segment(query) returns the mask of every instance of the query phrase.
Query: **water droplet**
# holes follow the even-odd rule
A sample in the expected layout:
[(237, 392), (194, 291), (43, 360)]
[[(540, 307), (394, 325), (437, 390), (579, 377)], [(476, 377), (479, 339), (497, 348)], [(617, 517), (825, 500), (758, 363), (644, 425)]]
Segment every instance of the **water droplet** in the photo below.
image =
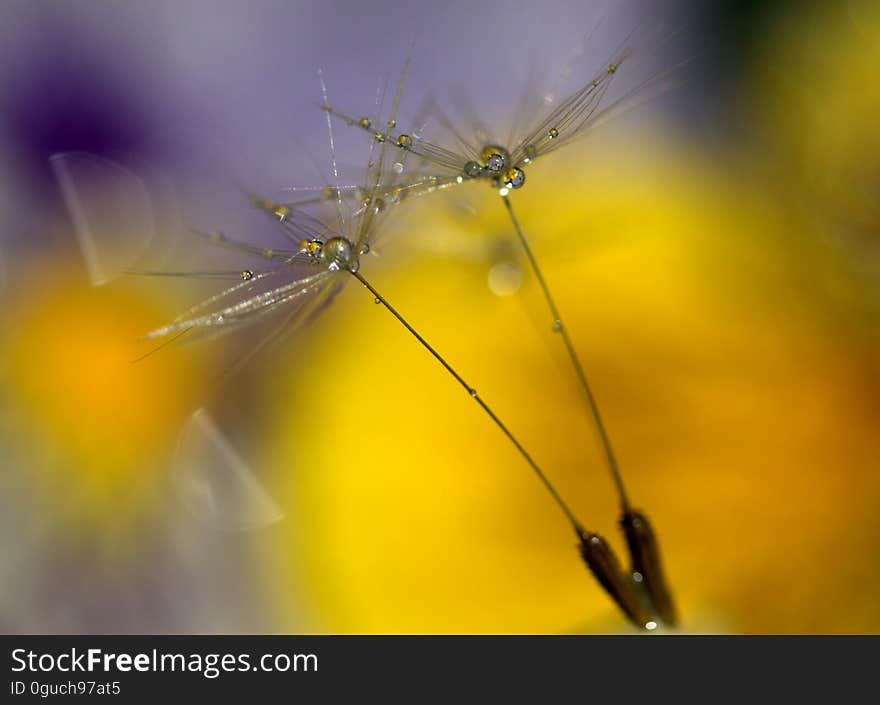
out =
[(636, 571), (635, 570), (632, 574), (633, 580), (637, 583), (641, 583), (643, 580), (643, 576), (640, 572)]
[(500, 172), (504, 164), (504, 157), (499, 154), (493, 154), (487, 159), (486, 164), (486, 169), (491, 172), (494, 173)]
[(393, 129), (396, 125), (396, 120), (392, 119), (387, 120), (387, 125), (389, 129)]
[(478, 393), (476, 389), (471, 388), (469, 391), (470, 396), (476, 398), (478, 395)]
[(363, 243), (365, 244), (362, 244), (359, 250), (360, 254), (364, 255), (369, 253), (370, 251), (370, 245), (367, 243)]
[(361, 117), (358, 122), (359, 126), (364, 129), (369, 129), (372, 123), (370, 119), (366, 117)]
[(324, 245), (323, 241), (314, 238), (310, 240), (304, 240), (300, 242), (300, 253), (307, 255), (313, 259), (321, 258)]
[(375, 132), (374, 134), (374, 138), (376, 142), (381, 143), (385, 142), (386, 137), (383, 133), (379, 132)]
[(504, 176), (504, 182), (507, 187), (515, 189), (519, 188), (524, 185), (526, 176), (524, 171), (517, 167), (513, 167), (506, 172)]
[(375, 297), (374, 300), (374, 304), (381, 304), (381, 300), (379, 297)]
[(550, 128), (547, 133), (549, 139), (554, 139), (558, 137), (559, 133), (559, 131), (554, 127), (555, 128)]
[(524, 151), (524, 157), (523, 161), (526, 163), (530, 162), (538, 156), (537, 149), (534, 145), (530, 144), (525, 146)]
[(413, 142), (412, 138), (406, 134), (402, 134), (398, 136), (396, 142), (398, 147), (405, 149), (407, 149), (412, 146)]
[(332, 107), (329, 103), (324, 103), (321, 105), (321, 109), (328, 112), (332, 111)]
[(553, 331), (556, 332), (561, 332), (562, 330), (562, 321), (558, 319), (553, 322)]
[(244, 281), (248, 281), (252, 279), (253, 279), (254, 275), (253, 271), (249, 270), (243, 270), (240, 275), (242, 280)]
[(608, 73), (615, 73), (617, 69), (617, 65), (612, 63), (607, 66), (607, 69)]
[(403, 173), (405, 168), (403, 163), (399, 162), (395, 162), (392, 167), (394, 172), (397, 174), (401, 174)]
[(478, 162), (474, 161), (468, 161), (465, 165), (463, 171), (464, 175), (470, 178), (475, 178), (479, 176), (482, 172), (482, 168)]
[(481, 159), (487, 170), (493, 173), (499, 173), (504, 170), (510, 162), (510, 156), (508, 151), (499, 145), (486, 145), (481, 152)]
[(339, 265), (347, 265), (353, 260), (352, 253), (353, 247), (351, 242), (345, 238), (341, 237), (333, 237), (324, 244), (320, 254), (322, 260), (329, 263), (329, 267), (334, 270), (339, 269)]
[(645, 625), (645, 629), (651, 631), (655, 630), (658, 626), (656, 622), (654, 621), (647, 621)]

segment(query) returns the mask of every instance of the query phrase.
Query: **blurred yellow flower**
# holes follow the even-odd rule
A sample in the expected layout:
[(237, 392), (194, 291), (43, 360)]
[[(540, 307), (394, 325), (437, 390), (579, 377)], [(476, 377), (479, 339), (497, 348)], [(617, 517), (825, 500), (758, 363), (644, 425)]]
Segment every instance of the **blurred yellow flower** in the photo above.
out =
[(832, 224), (847, 223), (875, 241), (880, 219), (880, 132), (877, 128), (877, 117), (880, 113), (880, 6), (870, 0), (852, 0), (840, 3), (818, 4), (803, 13), (787, 14), (774, 24), (751, 68), (756, 89), (750, 97), (760, 129), (769, 131), (774, 147), (781, 150), (778, 168), (792, 172), (805, 181), (799, 199)]
[[(880, 485), (877, 475), (878, 366), (853, 322), (840, 315), (824, 284), (848, 276), (824, 256), (821, 242), (779, 205), (771, 186), (678, 145), (612, 140), (591, 142), (587, 170), (575, 153), (538, 166), (515, 203), (581, 351), (635, 501), (655, 520), (687, 630), (756, 632), (869, 631), (880, 628), (880, 562), (876, 514)], [(622, 630), (628, 627), (580, 563), (569, 528), (509, 444), (431, 358), (360, 288), (350, 287), (293, 351), (276, 355), (269, 370), (267, 455), (282, 469), (273, 487), (291, 517), (273, 542), (266, 571), (280, 608), (279, 629), (308, 614), (307, 629), (335, 632), (546, 632)], [(479, 217), (468, 219), (430, 198), (416, 204), (386, 249), (399, 255), (365, 261), (362, 271), (479, 390), (548, 471), (588, 527), (609, 536), (622, 554), (614, 494), (574, 381), (530, 275), (518, 295), (498, 297), (485, 285), (491, 262), (427, 255), (413, 243), (416, 229), (453, 242), (513, 236), (500, 203), (474, 189)]]
[(66, 261), (40, 262), (40, 272), (20, 273), (27, 281), (40, 283), (28, 285), (27, 294), (7, 300), (5, 341), (0, 357), (0, 369), (5, 380), (3, 401), (10, 437), (22, 462), (16, 467), (22, 481), (36, 492), (36, 501), (47, 522), (59, 521), (73, 531), (102, 532), (104, 541), (137, 522), (144, 512), (161, 510), (165, 498), (166, 466), (177, 432), (205, 378), (195, 375), (194, 355), (183, 348), (153, 356), (138, 365), (131, 362), (148, 348), (136, 338), (169, 313), (158, 304), (154, 289), (148, 297), (123, 281), (103, 290), (89, 287), (79, 264)]

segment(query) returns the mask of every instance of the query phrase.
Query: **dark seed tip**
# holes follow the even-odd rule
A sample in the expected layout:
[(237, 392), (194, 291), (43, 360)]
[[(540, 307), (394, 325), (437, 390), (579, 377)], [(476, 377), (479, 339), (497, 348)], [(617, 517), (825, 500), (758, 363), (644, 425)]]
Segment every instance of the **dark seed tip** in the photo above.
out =
[(596, 579), (632, 623), (641, 629), (650, 629), (653, 623), (633, 584), (624, 573), (616, 556), (604, 538), (597, 534), (579, 529), (580, 550), (583, 560)]
[(654, 530), (644, 513), (628, 508), (623, 514), (620, 520), (631, 558), (631, 574), (639, 574), (642, 578), (641, 583), (647, 593), (656, 612), (662, 621), (670, 626), (674, 626), (678, 620), (673, 598), (663, 570), (659, 547)]

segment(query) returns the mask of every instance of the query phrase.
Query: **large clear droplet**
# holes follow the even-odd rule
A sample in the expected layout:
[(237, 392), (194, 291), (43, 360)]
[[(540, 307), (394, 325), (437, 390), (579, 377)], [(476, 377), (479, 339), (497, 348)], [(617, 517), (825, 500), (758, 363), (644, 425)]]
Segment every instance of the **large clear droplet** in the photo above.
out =
[(488, 158), (486, 163), (486, 167), (490, 172), (497, 173), (503, 168), (504, 164), (504, 158), (499, 154), (493, 154)]
[(118, 277), (138, 259), (155, 235), (155, 217), (149, 192), (142, 179), (116, 162), (84, 152), (68, 152), (52, 155), (50, 162), (60, 186), (92, 284), (96, 286), (104, 284)]
[(186, 508), (199, 520), (218, 530), (231, 531), (245, 531), (263, 528), (283, 519), (283, 514), (254, 474), (204, 409), (198, 409), (191, 416), (182, 430), (172, 465), (173, 487)]

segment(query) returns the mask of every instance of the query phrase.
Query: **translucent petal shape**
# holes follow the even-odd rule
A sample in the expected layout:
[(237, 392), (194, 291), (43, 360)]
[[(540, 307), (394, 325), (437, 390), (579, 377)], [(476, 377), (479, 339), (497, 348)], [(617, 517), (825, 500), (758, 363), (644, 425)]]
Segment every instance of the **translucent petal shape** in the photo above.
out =
[(181, 434), (172, 467), (174, 488), (186, 507), (199, 519), (215, 529), (230, 531), (246, 531), (266, 527), (283, 519), (282, 513), (259, 481), (204, 409), (198, 409), (190, 417)]
[(155, 217), (149, 191), (142, 179), (116, 162), (91, 154), (80, 152), (67, 152), (53, 155), (50, 160), (73, 224), (92, 284), (96, 286), (104, 284), (118, 277), (138, 259), (155, 235)]

